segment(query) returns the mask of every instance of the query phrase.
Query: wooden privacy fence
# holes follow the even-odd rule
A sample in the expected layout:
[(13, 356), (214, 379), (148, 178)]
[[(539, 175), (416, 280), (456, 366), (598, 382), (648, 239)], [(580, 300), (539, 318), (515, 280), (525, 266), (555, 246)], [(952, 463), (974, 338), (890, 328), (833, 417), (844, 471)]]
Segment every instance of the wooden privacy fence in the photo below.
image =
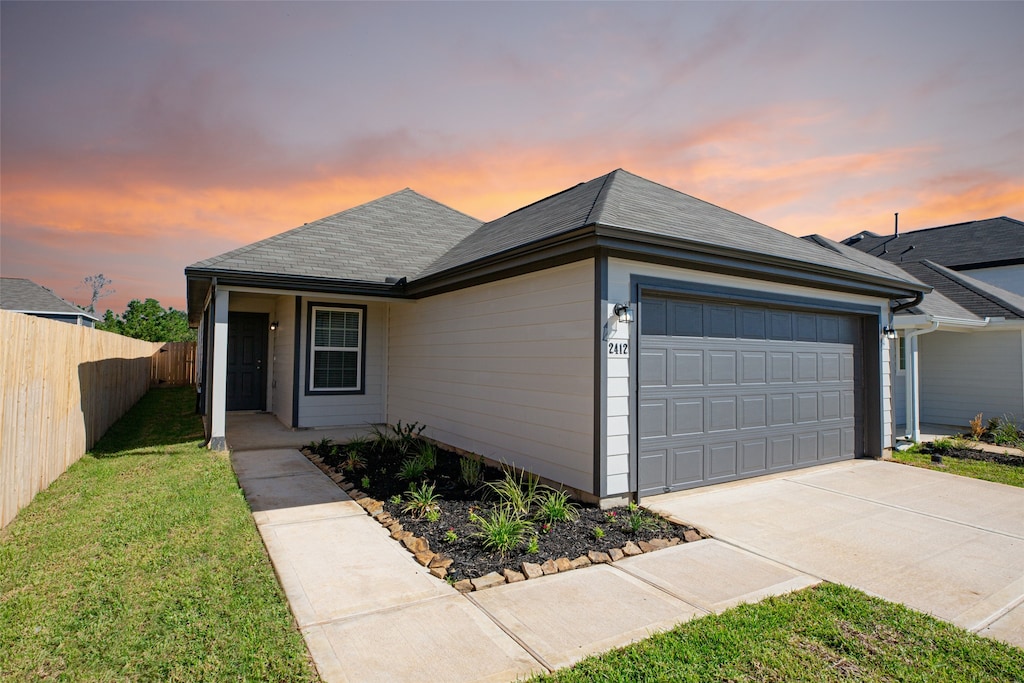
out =
[(151, 383), (153, 358), (159, 351), (163, 344), (142, 341), (88, 328), (7, 311), (0, 310), (0, 528), (5, 527), (19, 511), (94, 445), (107, 429), (145, 394)]
[(156, 354), (152, 357), (151, 386), (157, 386), (162, 387), (192, 385), (196, 383), (196, 342), (169, 342), (161, 345)]

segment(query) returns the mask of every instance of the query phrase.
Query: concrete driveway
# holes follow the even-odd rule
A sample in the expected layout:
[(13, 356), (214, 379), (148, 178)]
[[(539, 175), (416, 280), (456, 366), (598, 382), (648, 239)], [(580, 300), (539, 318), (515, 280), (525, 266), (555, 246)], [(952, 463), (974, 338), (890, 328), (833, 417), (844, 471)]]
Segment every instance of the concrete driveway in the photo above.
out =
[(859, 460), (767, 478), (644, 499), (644, 506), (708, 531), (715, 538), (812, 576), (856, 587), (868, 593), (926, 612), (970, 630), (1024, 647), (1024, 489), (886, 462)]

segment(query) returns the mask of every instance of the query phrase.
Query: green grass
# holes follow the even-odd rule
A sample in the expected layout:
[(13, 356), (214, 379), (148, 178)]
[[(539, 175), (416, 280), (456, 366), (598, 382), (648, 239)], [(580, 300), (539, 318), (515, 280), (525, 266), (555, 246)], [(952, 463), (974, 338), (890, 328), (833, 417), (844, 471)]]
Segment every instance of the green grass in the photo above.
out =
[(573, 667), (531, 680), (559, 682), (619, 681), (623, 682), (670, 681), (933, 681), (1024, 681), (1024, 650), (975, 635), (928, 616), (839, 585), (824, 584), (817, 587), (696, 620), (626, 647), (584, 660)]
[(186, 388), (151, 391), (109, 431), (101, 442), (33, 501), (0, 535), (0, 680), (54, 679), (72, 681), (156, 680), (165, 681), (230, 680), (313, 681), (317, 679), (226, 455), (203, 449), (201, 422), (193, 413), (194, 392)]
[(948, 457), (944, 457), (941, 464), (931, 463), (930, 455), (920, 453), (916, 447), (904, 452), (893, 451), (892, 457), (894, 461), (919, 467), (1020, 487), (1024, 487), (1024, 467), (981, 461)]

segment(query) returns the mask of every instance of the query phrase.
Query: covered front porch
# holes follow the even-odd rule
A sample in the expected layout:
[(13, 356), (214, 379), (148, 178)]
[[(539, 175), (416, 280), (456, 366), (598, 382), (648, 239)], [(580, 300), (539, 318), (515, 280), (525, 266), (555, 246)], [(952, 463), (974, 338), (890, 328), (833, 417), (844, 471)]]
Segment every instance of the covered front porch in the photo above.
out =
[(233, 451), (242, 451), (278, 448), (300, 448), (314, 441), (329, 439), (334, 443), (345, 443), (355, 438), (371, 436), (373, 425), (333, 427), (329, 428), (290, 428), (285, 426), (273, 415), (266, 413), (254, 413), (228, 412), (226, 420), (226, 439), (227, 449)]

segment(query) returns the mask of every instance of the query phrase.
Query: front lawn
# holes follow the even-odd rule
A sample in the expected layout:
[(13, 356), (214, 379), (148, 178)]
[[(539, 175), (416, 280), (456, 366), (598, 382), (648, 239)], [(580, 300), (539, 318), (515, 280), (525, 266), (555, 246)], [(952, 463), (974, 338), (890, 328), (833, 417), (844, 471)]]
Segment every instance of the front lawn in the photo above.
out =
[(1022, 465), (1015, 465), (989, 461), (956, 457), (950, 454), (944, 455), (941, 463), (932, 462), (931, 453), (925, 453), (921, 446), (916, 446), (905, 452), (893, 451), (892, 456), (893, 461), (915, 466), (1024, 488), (1024, 459), (1021, 459)]
[(931, 681), (1024, 681), (1024, 650), (981, 637), (928, 616), (839, 585), (824, 585), (695, 620), (627, 647), (586, 659), (570, 668), (531, 680), (562, 683), (601, 681), (631, 683), (642, 681)]
[(0, 536), (0, 680), (158, 680), (162, 681), (239, 680), (312, 681), (317, 678), (226, 456), (203, 449), (201, 422), (193, 413), (194, 393), (190, 388), (152, 390), (84, 457), (27, 506)]

